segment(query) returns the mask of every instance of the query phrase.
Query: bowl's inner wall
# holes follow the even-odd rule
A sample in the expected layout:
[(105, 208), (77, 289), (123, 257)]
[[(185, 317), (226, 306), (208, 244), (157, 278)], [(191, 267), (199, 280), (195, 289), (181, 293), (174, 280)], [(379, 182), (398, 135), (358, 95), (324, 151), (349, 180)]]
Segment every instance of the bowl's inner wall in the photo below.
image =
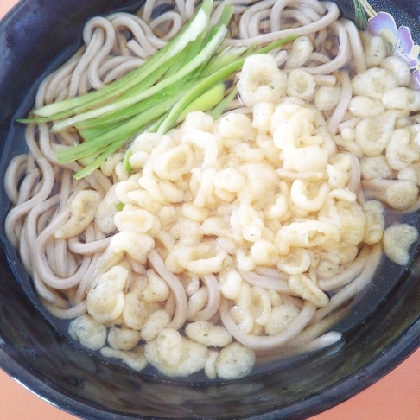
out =
[[(70, 343), (66, 336), (58, 332), (54, 327), (34, 305), (37, 300), (27, 275), (7, 241), (2, 238), (0, 261), (0, 365), (25, 383), (32, 377), (38, 378), (49, 386), (42, 394), (78, 415), (96, 419), (100, 408), (114, 414), (101, 414), (100, 418), (122, 418), (126, 415), (164, 417), (237, 417), (277, 410), (276, 415), (285, 418), (301, 418), (315, 414), (348, 397), (379, 378), (393, 367), (420, 343), (420, 288), (418, 263), (404, 271), (391, 267), (386, 296), (382, 298), (377, 284), (367, 293), (375, 297), (375, 311), (358, 306), (350, 323), (343, 323), (342, 328), (346, 331), (344, 340), (332, 347), (309, 355), (296, 357), (269, 373), (257, 374), (244, 380), (228, 382), (197, 382), (164, 380), (131, 372), (112, 363), (108, 363)], [(83, 0), (29, 0), (21, 2), (0, 26), (0, 133), (2, 162), (0, 166), (0, 175), (2, 179), (8, 160), (24, 143), (14, 143), (24, 130), (13, 122), (17, 113), (21, 116), (33, 102), (36, 82), (53, 62), (62, 61), (76, 48), (85, 21), (91, 16), (125, 8), (136, 10), (140, 2), (129, 2), (122, 0), (92, 0), (87, 3)], [(5, 217), (9, 204), (2, 188), (0, 205), (1, 221)], [(12, 370), (4, 361), (13, 359), (20, 368)], [(1, 237), (5, 238), (2, 225)], [(67, 397), (73, 400), (69, 406)], [(417, 24), (410, 22), (412, 28)]]

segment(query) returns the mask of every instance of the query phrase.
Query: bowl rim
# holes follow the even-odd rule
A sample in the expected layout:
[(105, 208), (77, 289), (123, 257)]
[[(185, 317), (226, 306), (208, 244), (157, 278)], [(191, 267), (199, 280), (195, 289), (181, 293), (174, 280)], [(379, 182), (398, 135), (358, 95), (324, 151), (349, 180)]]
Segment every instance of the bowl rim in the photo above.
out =
[[(365, 370), (354, 374), (327, 388), (321, 393), (313, 395), (302, 401), (295, 402), (284, 408), (244, 418), (257, 418), (261, 420), (269, 420), (275, 418), (280, 414), (286, 419), (304, 419), (311, 408), (311, 416), (321, 413), (351, 398), (375, 383), (394, 369), (410, 356), (420, 345), (420, 317), (391, 347), (393, 352), (386, 351), (367, 365)], [(58, 391), (54, 387), (38, 378), (26, 369), (4, 350), (2, 338), (0, 336), (0, 368), (12, 378), (31, 392), (59, 409), (88, 420), (124, 420), (133, 419), (132, 415), (115, 414), (104, 411), (71, 398)]]

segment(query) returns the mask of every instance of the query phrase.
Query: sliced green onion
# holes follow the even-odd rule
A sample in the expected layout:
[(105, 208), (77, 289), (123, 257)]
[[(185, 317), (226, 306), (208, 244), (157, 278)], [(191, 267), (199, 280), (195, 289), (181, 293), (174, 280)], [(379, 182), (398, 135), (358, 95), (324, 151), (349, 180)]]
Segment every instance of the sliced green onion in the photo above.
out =
[(223, 82), (214, 86), (209, 90), (189, 104), (183, 111), (175, 122), (178, 124), (184, 120), (189, 112), (198, 111), (207, 111), (211, 110), (219, 104), (223, 100), (225, 93), (225, 87)]
[(210, 114), (214, 120), (218, 119), (228, 106), (238, 94), (238, 88), (235, 86), (227, 96), (220, 101), (218, 105), (214, 107)]
[(92, 118), (96, 118), (128, 107), (161, 91), (165, 88), (185, 78), (201, 65), (206, 63), (211, 57), (220, 45), (224, 39), (226, 34), (226, 27), (221, 25), (215, 35), (193, 60), (191, 60), (188, 64), (175, 74), (159, 82), (155, 85), (134, 96), (125, 99), (112, 104), (106, 105), (100, 108), (82, 113), (61, 122), (54, 124), (52, 128), (53, 131), (60, 131), (68, 128), (82, 121)]
[[(293, 36), (274, 42), (263, 48), (258, 49), (256, 44), (246, 48), (220, 48), (227, 32), (227, 26), (233, 14), (233, 5), (226, 5), (217, 24), (208, 29), (208, 24), (213, 6), (213, 0), (204, 0), (192, 18), (170, 42), (135, 70), (97, 91), (78, 97), (51, 104), (34, 111), (35, 118), (20, 119), (19, 122), (28, 123), (53, 122), (52, 131), (59, 131), (73, 127), (78, 130), (80, 137), (85, 141), (78, 145), (57, 151), (58, 162), (69, 162), (78, 160), (84, 168), (73, 176), (78, 180), (89, 174), (101, 165), (110, 155), (122, 147), (141, 131), (163, 134), (178, 124), (192, 111), (209, 111), (214, 120), (219, 117), (237, 94), (235, 85), (225, 98), (225, 81), (242, 67), (246, 58), (253, 53), (262, 54), (293, 40), (298, 36)], [(129, 160), (132, 152), (129, 148), (124, 156), (123, 167), (129, 175), (132, 169)]]
[[(213, 4), (213, 0), (204, 0), (200, 7), (192, 18), (171, 41), (147, 60), (143, 65), (107, 86), (102, 89), (76, 98), (72, 98), (56, 103), (48, 105), (34, 111), (35, 115), (41, 117), (52, 117), (59, 112), (72, 110), (72, 113), (78, 113), (86, 109), (82, 106), (89, 104), (88, 107), (92, 106), (94, 101), (102, 103), (127, 91), (132, 87), (137, 85), (140, 81), (157, 71), (161, 66), (185, 48), (188, 43), (195, 40), (202, 32), (206, 30), (209, 17), (212, 10)], [(30, 122), (38, 122), (32, 120)]]
[(133, 153), (131, 149), (128, 149), (125, 154), (124, 157), (123, 163), (123, 167), (126, 173), (130, 175), (132, 171), (132, 169), (130, 163), (130, 157), (131, 157)]
[[(168, 111), (172, 103), (172, 98), (168, 98), (167, 100), (159, 103), (125, 123), (115, 126), (114, 128), (95, 137), (86, 142), (70, 148), (57, 151), (57, 159), (62, 163), (78, 160), (82, 157), (91, 155), (96, 153), (106, 146), (115, 142), (122, 145), (142, 128), (152, 120)], [(82, 130), (81, 135), (84, 136), (86, 135)]]
[(117, 206), (115, 206), (117, 211), (120, 212), (124, 209), (124, 203), (120, 202), (115, 205)]
[[(182, 111), (191, 103), (205, 92), (221, 81), (226, 79), (233, 73), (243, 66), (246, 57), (243, 57), (227, 66), (212, 74), (195, 85), (196, 86), (187, 93), (174, 105), (157, 131), (158, 134), (163, 134), (173, 127)], [(289, 41), (296, 39), (296, 36), (291, 36), (280, 40), (276, 41), (261, 49), (256, 52), (254, 52), (259, 54), (268, 52)]]

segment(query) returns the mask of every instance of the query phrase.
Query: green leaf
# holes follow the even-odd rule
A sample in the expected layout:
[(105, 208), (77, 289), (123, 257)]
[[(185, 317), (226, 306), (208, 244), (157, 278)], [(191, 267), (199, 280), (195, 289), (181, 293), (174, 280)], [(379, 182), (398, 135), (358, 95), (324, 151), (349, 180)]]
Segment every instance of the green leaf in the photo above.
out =
[(366, 13), (364, 8), (360, 2), (359, 0), (353, 0), (354, 9), (355, 13), (355, 17), (354, 19), (355, 23), (359, 30), (364, 30), (366, 29), (368, 25), (368, 21)]

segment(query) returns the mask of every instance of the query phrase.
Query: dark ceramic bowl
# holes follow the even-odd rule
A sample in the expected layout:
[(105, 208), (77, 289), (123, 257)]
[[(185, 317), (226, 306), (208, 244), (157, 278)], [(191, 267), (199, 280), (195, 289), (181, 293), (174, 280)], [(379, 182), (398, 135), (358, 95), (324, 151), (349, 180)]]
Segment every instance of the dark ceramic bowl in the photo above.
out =
[[(330, 348), (259, 367), (248, 378), (229, 382), (205, 380), (201, 377), (180, 381), (163, 379), (151, 372), (135, 373), (121, 366), (106, 361), (96, 354), (90, 354), (72, 342), (58, 323), (41, 308), (29, 278), (13, 248), (5, 238), (2, 225), (0, 235), (0, 367), (37, 394), (70, 413), (89, 419), (176, 418), (243, 418), (248, 417), (294, 419), (303, 419), (321, 412), (349, 398), (378, 380), (394, 368), (420, 345), (420, 293), (418, 243), (414, 249), (411, 267), (402, 269), (383, 259), (380, 272), (348, 318), (335, 328), (343, 332), (344, 339)], [(11, 156), (24, 149), (22, 128), (14, 122), (17, 116), (24, 116), (31, 107), (39, 80), (49, 69), (68, 58), (80, 42), (84, 22), (91, 16), (118, 10), (136, 10), (140, 1), (117, 0), (22, 0), (0, 23), (0, 114), (1, 180)], [(420, 6), (408, 0), (399, 0), (394, 3), (380, 0), (371, 2), (374, 9), (388, 11), (396, 18), (397, 24), (410, 26), (414, 41), (420, 43), (420, 26), (414, 18), (420, 16)], [(1, 188), (0, 220), (4, 220), (10, 204)], [(353, 1), (339, 2), (344, 15), (354, 17)], [(411, 215), (410, 222), (420, 228), (419, 215)]]

